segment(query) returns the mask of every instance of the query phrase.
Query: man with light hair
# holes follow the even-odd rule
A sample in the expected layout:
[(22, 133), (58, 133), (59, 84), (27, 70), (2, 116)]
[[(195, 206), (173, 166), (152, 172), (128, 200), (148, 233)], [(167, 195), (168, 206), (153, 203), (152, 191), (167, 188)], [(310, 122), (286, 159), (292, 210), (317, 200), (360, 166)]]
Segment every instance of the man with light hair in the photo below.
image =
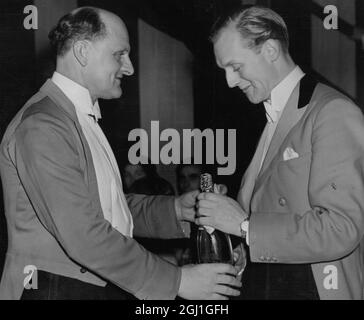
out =
[(253, 104), (263, 103), (266, 111), (267, 123), (259, 141), (255, 154), (243, 177), (237, 201), (218, 194), (199, 194), (198, 222), (244, 238), (249, 249), (250, 263), (247, 268), (243, 282), (242, 293), (244, 298), (253, 299), (364, 299), (363, 250), (360, 245), (364, 232), (364, 121), (362, 112), (349, 98), (305, 74), (294, 62), (289, 53), (288, 30), (282, 18), (269, 8), (253, 6), (235, 9), (220, 17), (214, 26), (211, 38), (214, 48), (217, 65), (225, 71), (227, 85), (232, 88), (238, 87)]

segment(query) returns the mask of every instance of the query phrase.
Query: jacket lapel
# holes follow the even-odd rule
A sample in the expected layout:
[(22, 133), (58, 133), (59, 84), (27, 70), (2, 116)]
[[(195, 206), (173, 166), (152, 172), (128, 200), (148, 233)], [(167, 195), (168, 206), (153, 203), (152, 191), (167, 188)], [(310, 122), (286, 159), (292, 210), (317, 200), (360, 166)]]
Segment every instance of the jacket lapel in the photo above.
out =
[(263, 153), (264, 145), (267, 135), (268, 131), (268, 127), (266, 125), (261, 136), (255, 153), (251, 162), (242, 179), (239, 192), (237, 198), (238, 202), (242, 207), (245, 212), (250, 212), (250, 201), (254, 188), (257, 176), (259, 171), (260, 163)]
[(295, 88), (288, 101), (284, 109), (275, 132), (273, 136), (260, 172), (257, 179), (256, 185), (254, 189), (255, 190), (259, 187), (269, 174), (275, 163), (279, 160), (281, 155), (278, 151), (282, 145), (288, 134), (301, 118), (306, 110), (306, 107), (309, 103), (313, 95), (313, 93), (317, 83), (314, 79), (306, 75)]
[(265, 172), (270, 165), (273, 159), (276, 155), (278, 150), (288, 133), (301, 116), (300, 110), (303, 110), (297, 108), (299, 91), (299, 86), (296, 86), (287, 103), (284, 109), (273, 136), (268, 149), (259, 174), (260, 178)]
[(55, 83), (49, 79), (41, 88), (40, 91), (51, 99), (60, 110), (68, 117), (72, 120), (75, 126), (77, 133), (78, 134), (74, 133), (80, 138), (80, 143), (85, 156), (85, 163), (87, 170), (87, 176), (85, 174), (86, 184), (93, 186), (92, 192), (94, 199), (98, 199), (98, 194), (96, 173), (94, 168), (92, 156), (89, 146), (80, 124), (77, 117), (76, 110), (74, 104), (70, 100), (61, 90)]

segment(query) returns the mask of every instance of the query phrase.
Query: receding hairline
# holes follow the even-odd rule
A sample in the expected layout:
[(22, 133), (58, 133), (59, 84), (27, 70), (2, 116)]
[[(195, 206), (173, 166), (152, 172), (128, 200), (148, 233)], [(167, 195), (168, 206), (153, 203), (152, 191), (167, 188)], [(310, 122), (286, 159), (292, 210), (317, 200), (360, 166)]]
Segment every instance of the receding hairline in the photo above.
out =
[(121, 25), (123, 29), (127, 32), (127, 29), (125, 24), (123, 20), (116, 14), (110, 11), (101, 8), (89, 6), (83, 6), (85, 7), (80, 7), (73, 10), (71, 13), (74, 14), (83, 9), (90, 9), (94, 10), (97, 14), (100, 20), (104, 25), (106, 30), (106, 34), (109, 34), (112, 25), (117, 25), (117, 24)]

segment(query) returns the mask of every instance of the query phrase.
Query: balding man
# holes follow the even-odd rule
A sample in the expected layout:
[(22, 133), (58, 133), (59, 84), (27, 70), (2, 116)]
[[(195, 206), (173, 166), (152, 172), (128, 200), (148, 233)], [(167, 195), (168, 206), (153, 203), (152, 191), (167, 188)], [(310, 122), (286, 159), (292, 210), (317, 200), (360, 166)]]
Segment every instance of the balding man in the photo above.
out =
[[(1, 145), (0, 160), (9, 238), (9, 246), (0, 287), (0, 299), (125, 299), (133, 297), (141, 299), (174, 299), (177, 294), (186, 299), (224, 299), (230, 295), (238, 295), (237, 291), (226, 285), (240, 286), (240, 282), (235, 278), (236, 270), (231, 266), (224, 264), (176, 267), (148, 252), (134, 240), (131, 236), (170, 238), (185, 237), (179, 220), (193, 221), (195, 200), (198, 192), (193, 192), (176, 198), (166, 197), (124, 196), (118, 166), (108, 142), (97, 122), (100, 117), (98, 98), (109, 99), (118, 98), (123, 94), (120, 86), (123, 75), (131, 76), (134, 71), (129, 57), (130, 47), (127, 29), (121, 19), (112, 13), (94, 8), (80, 8), (63, 17), (49, 35), (57, 53), (57, 66), (54, 74), (17, 114), (7, 129)], [(37, 270), (30, 282), (27, 276), (29, 270)]]

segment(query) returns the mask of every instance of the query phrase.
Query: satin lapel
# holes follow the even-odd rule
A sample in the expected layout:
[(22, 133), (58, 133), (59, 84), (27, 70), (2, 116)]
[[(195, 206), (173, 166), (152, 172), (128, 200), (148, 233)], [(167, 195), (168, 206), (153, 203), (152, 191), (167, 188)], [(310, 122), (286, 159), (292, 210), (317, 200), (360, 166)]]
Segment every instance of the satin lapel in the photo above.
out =
[(243, 177), (237, 199), (239, 203), (242, 207), (245, 212), (250, 213), (250, 202), (259, 170), (261, 160), (262, 158), (264, 145), (268, 131), (266, 125), (264, 130), (259, 141), (256, 151), (250, 164)]
[(273, 136), (260, 172), (259, 177), (262, 176), (270, 165), (273, 159), (276, 155), (278, 150), (287, 134), (298, 120), (300, 115), (299, 109), (297, 108), (299, 91), (299, 86), (296, 86), (287, 103), (284, 109)]
[(317, 82), (316, 80), (311, 77), (306, 75), (295, 88), (288, 101), (285, 107), (275, 132), (273, 136), (260, 172), (257, 179), (255, 189), (257, 189), (271, 171), (270, 169), (274, 167), (274, 163), (280, 159), (282, 155), (277, 153), (288, 134), (301, 118), (306, 110), (306, 107), (309, 103), (313, 95)]

